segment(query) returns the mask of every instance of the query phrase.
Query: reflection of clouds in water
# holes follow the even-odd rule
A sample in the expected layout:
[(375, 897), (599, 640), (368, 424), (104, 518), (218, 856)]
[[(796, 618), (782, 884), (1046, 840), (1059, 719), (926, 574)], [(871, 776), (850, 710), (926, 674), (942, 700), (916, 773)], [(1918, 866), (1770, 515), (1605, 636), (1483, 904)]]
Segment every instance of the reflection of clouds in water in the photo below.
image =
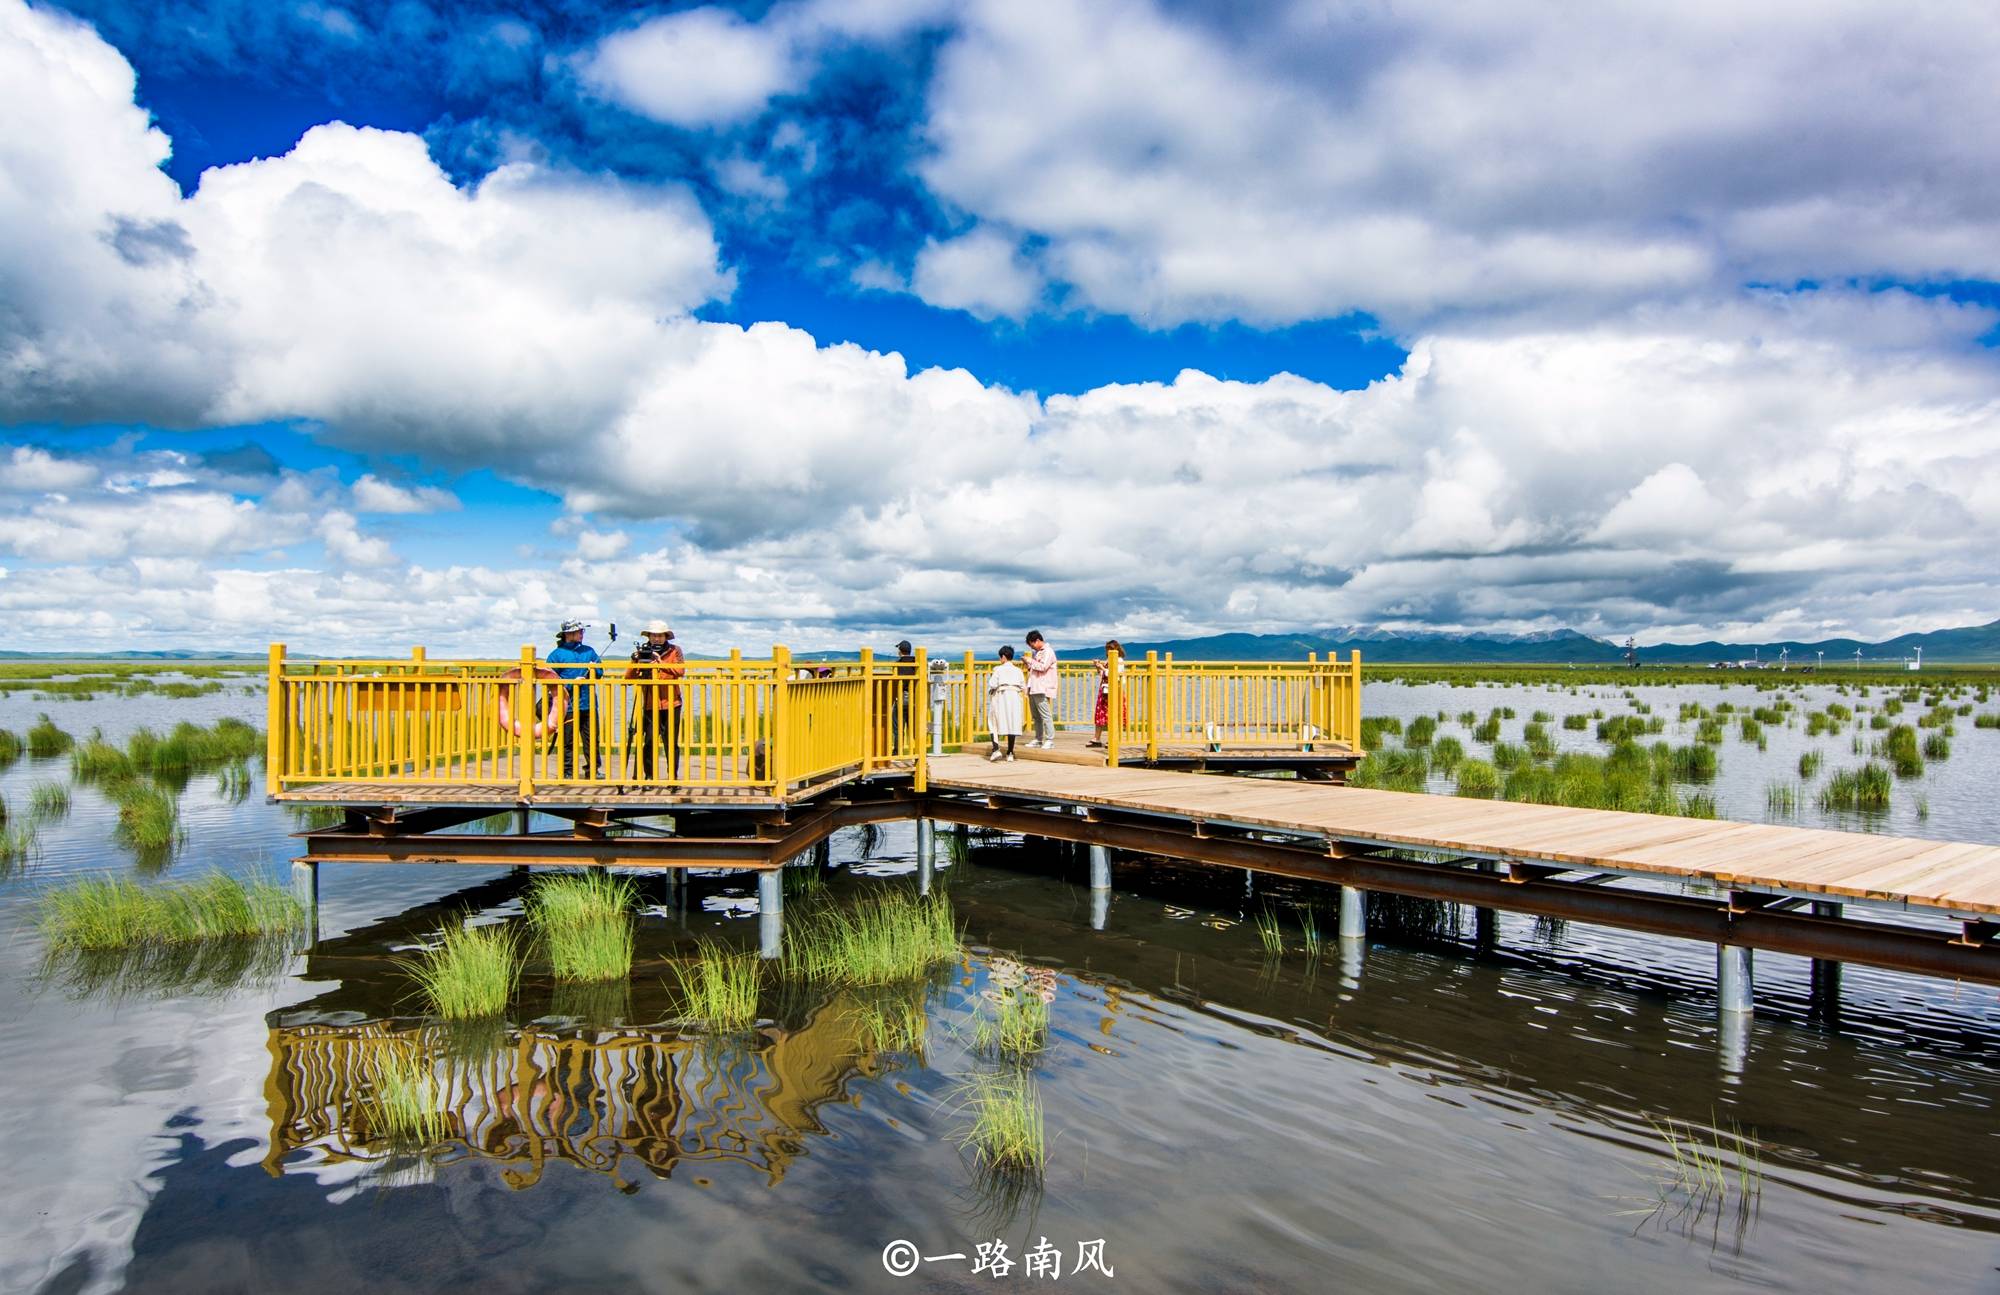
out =
[[(268, 1068), (267, 995), (255, 994), (160, 1002), (129, 998), (115, 1004), (80, 1003), (57, 994), (28, 998), (28, 976), (0, 975), (0, 1071), (33, 1088), (34, 1100), (0, 1104), (0, 1144), (7, 1148), (11, 1191), (0, 1205), (0, 1290), (35, 1289), (66, 1269), (88, 1274), (77, 1289), (88, 1292), (119, 1290), (133, 1251), (133, 1237), (158, 1185), (158, 1173), (179, 1157), (179, 1137), (165, 1135), (171, 1121), (193, 1122), (186, 1130), (208, 1146), (247, 1141), (251, 1149), (231, 1163), (255, 1162), (268, 1132), (260, 1078)], [(137, 1039), (172, 1040), (157, 1046), (137, 1046)], [(62, 1021), (54, 1027), (40, 1017), (47, 1012)]]
[(723, 891), (703, 897), (700, 906), (703, 911), (717, 915), (732, 918), (754, 916), (759, 912), (758, 900), (754, 894), (746, 894), (735, 891)]

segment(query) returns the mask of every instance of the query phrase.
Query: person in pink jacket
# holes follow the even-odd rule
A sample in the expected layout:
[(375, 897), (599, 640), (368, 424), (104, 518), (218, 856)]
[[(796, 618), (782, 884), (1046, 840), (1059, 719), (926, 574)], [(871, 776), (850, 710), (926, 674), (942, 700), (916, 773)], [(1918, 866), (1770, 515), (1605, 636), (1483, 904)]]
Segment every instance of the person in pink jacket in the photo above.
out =
[(1054, 748), (1055, 715), (1059, 684), (1057, 656), (1048, 645), (1040, 631), (1031, 631), (1024, 640), (1031, 651), (1026, 666), (1027, 684), (1026, 691), (1032, 715), (1034, 733), (1029, 746), (1047, 750)]

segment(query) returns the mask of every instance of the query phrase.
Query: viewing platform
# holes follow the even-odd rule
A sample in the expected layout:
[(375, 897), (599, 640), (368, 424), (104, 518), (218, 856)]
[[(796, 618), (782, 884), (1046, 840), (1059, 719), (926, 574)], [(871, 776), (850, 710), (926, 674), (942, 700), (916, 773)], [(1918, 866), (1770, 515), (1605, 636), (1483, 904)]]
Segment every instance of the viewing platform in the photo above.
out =
[[(1126, 659), (1109, 672), (1105, 746), (1088, 746), (1099, 681), (1089, 664), (1063, 666), (1054, 750), (1020, 748), (1016, 762), (986, 761), (985, 669), (970, 657), (796, 661), (781, 647), (768, 658), (688, 661), (671, 678), (615, 662), (560, 678), (528, 648), (517, 661), (439, 661), (289, 662), (277, 646), (270, 655), (268, 792), (275, 800), (339, 807), (340, 822), (306, 831), (302, 869), (333, 862), (599, 866), (756, 871), (767, 956), (781, 940), (779, 870), (848, 825), (916, 820), (923, 888), (931, 882), (937, 823), (973, 826), (1090, 846), (1094, 922), (1106, 912), (1112, 849), (1326, 883), (1341, 888), (1340, 938), (1361, 939), (1368, 891), (1472, 905), (1486, 923), (1503, 909), (1714, 943), (1724, 1011), (1748, 1011), (1753, 948), (1845, 962), (2000, 984), (2000, 846), (1333, 786), (1359, 759), (1361, 661), (1227, 663)], [(1283, 776), (1227, 779), (1198, 772), (1266, 772)]]
[[(624, 661), (558, 671), (528, 647), (512, 660), (433, 660), (421, 649), (392, 660), (290, 661), (276, 645), (270, 653), (267, 792), (279, 801), (338, 805), (659, 810), (687, 807), (764, 808), (807, 802), (844, 783), (892, 771), (923, 791), (931, 756), (982, 748), (990, 741), (984, 680), (992, 664), (972, 657), (895, 659), (796, 660), (781, 646), (768, 657), (685, 661), (673, 676)], [(1109, 670), (1105, 745), (1088, 748), (1099, 677), (1088, 662), (1064, 662), (1060, 668), (1055, 751), (1018, 750), (1022, 759), (1221, 770), (1290, 770), (1310, 779), (1337, 780), (1360, 759), (1360, 658), (1290, 663), (1180, 662), (1147, 654)]]

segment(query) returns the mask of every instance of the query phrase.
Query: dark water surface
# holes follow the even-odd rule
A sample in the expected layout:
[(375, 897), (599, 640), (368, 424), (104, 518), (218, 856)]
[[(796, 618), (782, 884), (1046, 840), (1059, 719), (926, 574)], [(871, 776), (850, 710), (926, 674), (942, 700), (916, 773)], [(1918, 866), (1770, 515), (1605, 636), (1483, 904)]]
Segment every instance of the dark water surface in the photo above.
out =
[[(98, 793), (78, 786), (69, 818), (41, 827), (41, 855), (0, 883), (0, 1131), (11, 1187), (0, 1209), (0, 1286), (7, 1290), (570, 1290), (1036, 1289), (1019, 1262), (1042, 1237), (1062, 1252), (1061, 1288), (1216, 1291), (2000, 1290), (2000, 1010), (1994, 991), (1848, 967), (1837, 1021), (1810, 1016), (1804, 960), (1758, 956), (1759, 1013), (1738, 1037), (1717, 1030), (1708, 947), (1502, 916), (1495, 951), (1474, 953), (1471, 914), (1425, 910), (1423, 937), (1378, 915), (1365, 950), (1265, 958), (1252, 919), (1327, 900), (1315, 890), (1121, 856), (1106, 929), (1094, 932), (1082, 861), (1061, 846), (973, 835), (942, 876), (972, 952), (912, 994), (929, 1022), (920, 1054), (868, 1048), (846, 992), (767, 983), (758, 1034), (728, 1045), (681, 1033), (662, 982), (667, 961), (706, 935), (754, 946), (755, 887), (724, 873), (697, 877), (683, 906), (650, 877), (631, 991), (608, 999), (562, 991), (531, 969), (503, 1032), (449, 1035), (419, 1019), (394, 961), (462, 910), (500, 921), (519, 914), (520, 881), (504, 869), (352, 867), (322, 870), (321, 942), (220, 989), (149, 989), (45, 978), (31, 908), (41, 888), (79, 874), (133, 872)], [(1035, 1068), (1052, 1154), (1040, 1185), (994, 1180), (963, 1151), (965, 1077), (991, 1065), (970, 1044), (995, 956), (1057, 972), (1051, 1043)], [(358, 1101), (371, 1057), (419, 1043), (450, 1062), (449, 1135), (425, 1153), (394, 1152), (368, 1134)], [(257, 797), (233, 806), (199, 776), (182, 796), (190, 840), (168, 873), (283, 871), (294, 823)], [(43, 708), (74, 732), (259, 713), (258, 699), (232, 694), (179, 701), (0, 702), (0, 725), (20, 730)], [(824, 896), (793, 895), (790, 914), (902, 883), (915, 865), (912, 827), (836, 836)], [(1756, 1147), (1755, 1189), (1700, 1199), (1676, 1187), (1667, 1129), (1740, 1130)], [(1942, 778), (1974, 777), (1997, 735), (1963, 724), (1921, 827), (1940, 836), (1996, 838)], [(68, 777), (67, 763), (24, 760), (0, 774), (0, 792), (21, 816), (35, 781)], [(1003, 1279), (971, 1272), (978, 1246), (1001, 1239), (1017, 1266)], [(881, 1254), (897, 1238), (940, 1260), (892, 1278)], [(1073, 1273), (1079, 1243), (1100, 1239), (1111, 1276)], [(1495, 690), (1448, 690), (1448, 710), (1499, 705)]]

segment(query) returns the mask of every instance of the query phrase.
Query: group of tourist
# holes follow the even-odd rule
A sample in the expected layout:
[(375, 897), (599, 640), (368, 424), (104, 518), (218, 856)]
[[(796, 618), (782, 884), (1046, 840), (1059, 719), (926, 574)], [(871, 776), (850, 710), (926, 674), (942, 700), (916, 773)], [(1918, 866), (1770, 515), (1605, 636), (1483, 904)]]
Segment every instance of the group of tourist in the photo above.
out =
[[(1033, 724), (1028, 749), (1053, 750), (1059, 689), (1059, 659), (1039, 630), (1025, 636), (1026, 661), (1017, 664), (1014, 646), (1002, 645), (986, 680), (987, 714), (992, 740), (988, 761), (1014, 761), (1017, 739), (1024, 735), (1024, 718)], [(639, 779), (652, 782), (659, 767), (658, 754), (664, 750), (664, 778), (671, 781), (681, 726), (682, 690), (665, 684), (685, 677), (685, 658), (667, 622), (655, 619), (644, 626), (639, 645), (632, 651), (626, 678), (658, 681), (635, 709), (625, 746), (632, 753)], [(556, 728), (564, 778), (574, 777), (581, 752), (587, 777), (598, 778), (593, 688), (574, 689), (573, 710)], [(565, 620), (559, 627), (557, 643), (546, 659), (560, 679), (597, 678), (604, 659), (583, 640), (588, 626), (577, 620)], [(1104, 656), (1094, 661), (1093, 747), (1105, 746), (1111, 678), (1119, 670), (1123, 647), (1114, 639), (1106, 641)], [(908, 675), (914, 685), (915, 657), (909, 640), (896, 643), (897, 676)], [(891, 710), (892, 745), (899, 750), (909, 698)]]
[[(1024, 641), (1028, 651), (1025, 667), (1017, 663), (1013, 645), (1002, 645), (987, 680), (987, 705), (992, 744), (987, 755), (989, 761), (1014, 761), (1016, 741), (1024, 732), (1024, 707), (1034, 728), (1028, 749), (1053, 750), (1059, 682), (1058, 659), (1039, 630), (1029, 632)], [(1104, 747), (1107, 725), (1111, 677), (1119, 670), (1124, 650), (1116, 639), (1106, 641), (1104, 656), (1094, 661), (1094, 735), (1088, 746)]]

